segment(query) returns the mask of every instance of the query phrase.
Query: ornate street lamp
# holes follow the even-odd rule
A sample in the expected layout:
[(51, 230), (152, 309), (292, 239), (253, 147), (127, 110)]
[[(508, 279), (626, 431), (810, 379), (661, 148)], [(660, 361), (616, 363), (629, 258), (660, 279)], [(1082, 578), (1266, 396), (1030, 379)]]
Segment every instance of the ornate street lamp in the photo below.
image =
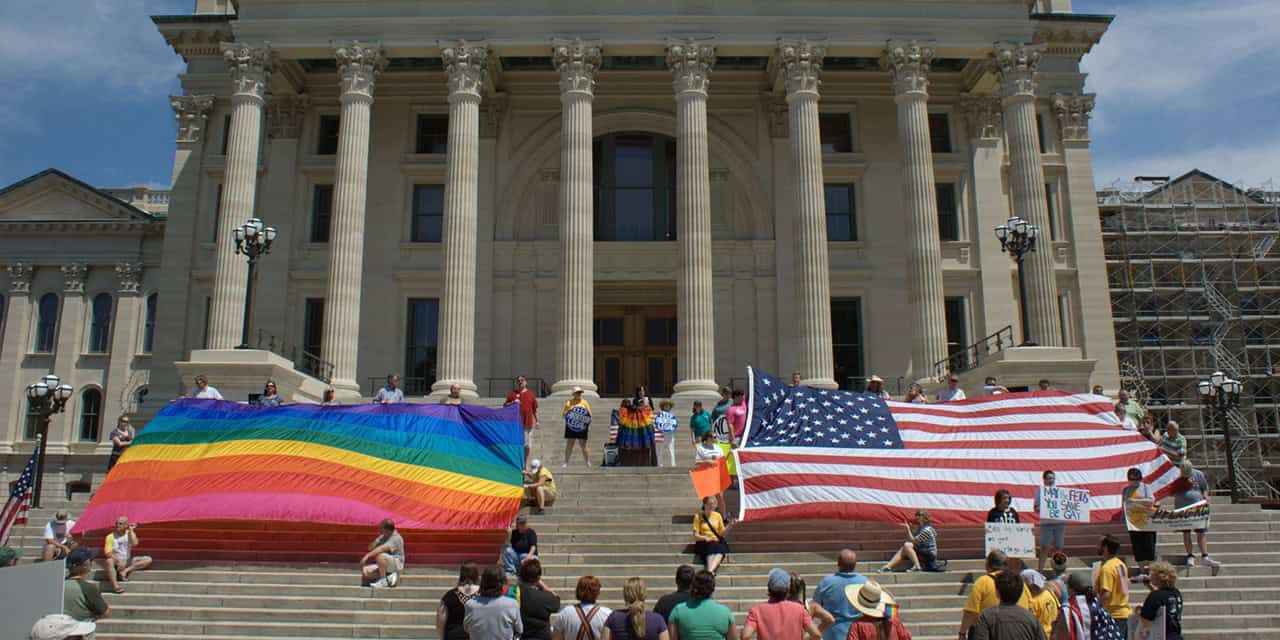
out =
[(1022, 332), (1022, 346), (1033, 346), (1037, 344), (1030, 339), (1028, 328), (1027, 305), (1025, 279), (1023, 271), (1023, 259), (1026, 253), (1034, 252), (1039, 232), (1038, 227), (1017, 216), (1013, 216), (1008, 219), (1006, 223), (995, 227), (994, 232), (1001, 245), (1001, 250), (1011, 255), (1016, 260), (1020, 296), (1019, 301)]
[(1239, 396), (1243, 389), (1243, 383), (1229, 378), (1223, 371), (1216, 371), (1206, 380), (1201, 381), (1197, 384), (1203, 404), (1208, 405), (1214, 412), (1215, 420), (1223, 428), (1224, 442), (1227, 453), (1227, 469), (1230, 486), (1230, 496), (1233, 503), (1238, 501), (1239, 495), (1235, 463), (1235, 456), (1231, 438), (1231, 424), (1228, 416), (1229, 412), (1239, 406)]
[(261, 219), (251, 218), (233, 231), (236, 255), (246, 255), (248, 262), (246, 293), (242, 329), (242, 341), (238, 348), (249, 349), (250, 323), (255, 268), (259, 256), (268, 254), (278, 232), (274, 227), (265, 226)]
[(39, 381), (27, 386), (26, 391), (31, 413), (35, 414), (39, 419), (38, 441), (37, 446), (39, 451), (36, 475), (33, 491), (33, 506), (40, 507), (48, 432), (52, 416), (63, 411), (73, 392), (72, 386), (60, 383), (60, 378), (50, 372)]

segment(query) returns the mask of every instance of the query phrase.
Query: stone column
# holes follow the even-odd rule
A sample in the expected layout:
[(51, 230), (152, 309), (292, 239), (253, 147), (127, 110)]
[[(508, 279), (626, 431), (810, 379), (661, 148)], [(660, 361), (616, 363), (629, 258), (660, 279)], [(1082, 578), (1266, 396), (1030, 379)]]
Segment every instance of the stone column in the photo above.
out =
[(30, 288), (36, 270), (30, 263), (16, 262), (5, 265), (9, 280), (9, 295), (4, 312), (6, 318), (3, 328), (3, 338), (0, 342), (0, 421), (0, 454), (10, 453), (14, 451), (13, 443), (21, 440), (25, 426), (25, 416), (27, 405), (25, 387), (36, 380), (24, 380), (26, 373), (21, 367), (21, 363), (31, 349), (32, 343), (31, 329), (35, 325), (31, 316), (33, 308), (30, 298)]
[(710, 181), (706, 104), (709, 75), (715, 63), (716, 53), (714, 44), (708, 41), (684, 40), (671, 42), (667, 51), (667, 63), (672, 72), (676, 104), (677, 172), (677, 235), (680, 253), (680, 272), (678, 284), (678, 381), (674, 388), (676, 397), (711, 400), (716, 398), (714, 314), (713, 293)]
[(73, 409), (53, 417), (49, 428), (48, 453), (66, 453), (68, 444), (78, 440), (78, 416), (73, 412), (79, 401), (80, 385), (76, 377), (77, 363), (86, 351), (89, 325), (85, 310), (85, 287), (90, 267), (84, 263), (72, 263), (61, 266), (64, 286), (59, 315), (52, 371), (59, 374), (63, 382), (71, 385), (76, 390), (72, 402)]
[(141, 312), (143, 300), (140, 294), (144, 270), (142, 262), (125, 262), (116, 265), (115, 272), (117, 280), (116, 307), (112, 330), (111, 355), (105, 383), (99, 433), (99, 445), (105, 453), (110, 451), (109, 434), (117, 416), (127, 409), (123, 395), (127, 391), (133, 372), (134, 357), (139, 351), (140, 344), (139, 340), (142, 321)]
[(824, 196), (823, 161), (820, 142), (818, 108), (820, 76), (825, 46), (802, 40), (780, 40), (773, 61), (775, 83), (784, 86), (789, 110), (789, 136), (795, 197), (795, 312), (798, 339), (796, 365), (802, 373), (804, 385), (835, 389), (830, 304), (830, 291)]
[(341, 109), (330, 232), (330, 258), (322, 340), (323, 358), (334, 365), (332, 384), (344, 397), (358, 396), (360, 387), (356, 377), (357, 366), (364, 242), (371, 113), (375, 80), (387, 63), (381, 46), (350, 42), (338, 45), (334, 50), (338, 65)]
[(557, 348), (557, 381), (553, 386), (554, 393), (568, 393), (574, 386), (581, 386), (593, 397), (597, 388), (593, 380), (593, 304), (593, 148), (592, 105), (596, 72), (601, 62), (602, 50), (598, 42), (575, 41), (557, 41), (553, 47), (553, 61), (559, 73), (562, 109), (562, 144), (559, 192), (560, 280), (560, 333)]
[(928, 118), (928, 72), (934, 53), (932, 45), (915, 42), (889, 42), (880, 63), (890, 74), (898, 112), (898, 136), (902, 146), (902, 191), (907, 217), (908, 256), (908, 302), (911, 309), (911, 378), (932, 379), (946, 374), (947, 370), (935, 370), (934, 366), (948, 357), (940, 242), (934, 174)]
[(443, 249), (442, 272), (442, 297), (440, 307), (440, 330), (437, 355), (437, 380), (432, 386), (432, 395), (446, 395), (453, 384), (458, 384), (464, 397), (473, 398), (478, 395), (474, 379), (475, 350), (478, 195), (479, 107), (481, 103), (488, 51), (485, 46), (461, 42), (442, 48), (441, 54), (448, 74), (449, 112), (446, 178), (442, 230)]
[(1007, 326), (1016, 328), (1019, 316), (1015, 301), (1016, 281), (1012, 272), (1012, 261), (1001, 250), (992, 230), (1009, 218), (1009, 205), (1003, 182), (1003, 141), (1002, 106), (999, 98), (994, 96), (965, 94), (961, 96), (960, 108), (965, 115), (971, 148), (970, 166), (972, 203), (978, 231), (972, 241), (976, 249), (982, 305), (975, 305), (975, 335), (990, 335)]
[[(252, 307), (252, 326), (261, 328), (284, 344), (302, 347), (302, 317), (305, 308), (299, 308), (299, 302), (284, 294), (290, 290), (293, 247), (300, 247), (308, 238), (310, 217), (299, 218), (292, 214), (301, 196), (303, 202), (310, 203), (311, 192), (298, 192), (299, 182), (302, 176), (298, 169), (300, 138), (303, 123), (310, 106), (308, 94), (277, 94), (269, 98), (266, 107), (266, 123), (268, 135), (268, 149), (265, 155), (265, 172), (260, 199), (262, 203), (260, 210), (271, 217), (268, 222), (277, 229), (279, 241), (265, 263), (260, 263), (255, 276), (255, 297)], [(272, 295), (264, 292), (278, 292), (282, 295)]]
[(1009, 186), (1013, 213), (1035, 225), (1043, 231), (1035, 252), (1028, 254), (1023, 260), (1028, 298), (1022, 302), (1027, 308), (1029, 339), (1041, 346), (1060, 346), (1061, 340), (1053, 252), (1048, 243), (1049, 223), (1036, 118), (1036, 74), (1041, 55), (1040, 46), (998, 42), (989, 61), (989, 66), (998, 78), (1003, 105), (1003, 116), (1009, 144)]
[(254, 217), (262, 123), (267, 81), (272, 70), (272, 54), (268, 45), (254, 46), (242, 43), (224, 43), (222, 47), (234, 87), (231, 99), (232, 111), (216, 240), (215, 258), (216, 262), (209, 322), (208, 349), (232, 349), (241, 343), (247, 267), (245, 257), (235, 254), (232, 231), (247, 219)]

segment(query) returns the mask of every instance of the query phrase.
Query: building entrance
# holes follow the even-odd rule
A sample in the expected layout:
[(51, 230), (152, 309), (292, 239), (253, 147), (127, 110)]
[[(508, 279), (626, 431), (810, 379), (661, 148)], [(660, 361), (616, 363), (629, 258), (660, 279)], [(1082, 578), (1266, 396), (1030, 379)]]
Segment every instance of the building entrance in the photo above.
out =
[(594, 377), (601, 397), (630, 397), (637, 385), (645, 385), (651, 397), (669, 396), (676, 379), (677, 325), (675, 305), (597, 305), (594, 314), (594, 350), (595, 358)]

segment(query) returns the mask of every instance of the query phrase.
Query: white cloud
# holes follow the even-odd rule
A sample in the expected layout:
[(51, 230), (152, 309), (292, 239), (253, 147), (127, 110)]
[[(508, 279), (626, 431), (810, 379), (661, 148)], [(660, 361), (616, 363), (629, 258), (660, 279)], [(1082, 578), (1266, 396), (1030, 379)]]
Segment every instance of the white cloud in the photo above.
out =
[(1280, 179), (1276, 172), (1280, 165), (1280, 133), (1273, 131), (1249, 143), (1220, 144), (1208, 147), (1193, 147), (1188, 150), (1130, 154), (1125, 157), (1096, 160), (1095, 180), (1098, 185), (1105, 186), (1117, 180), (1126, 181), (1138, 175), (1162, 175), (1174, 177), (1197, 168), (1229, 182), (1243, 181), (1247, 186), (1259, 186), (1268, 181)]

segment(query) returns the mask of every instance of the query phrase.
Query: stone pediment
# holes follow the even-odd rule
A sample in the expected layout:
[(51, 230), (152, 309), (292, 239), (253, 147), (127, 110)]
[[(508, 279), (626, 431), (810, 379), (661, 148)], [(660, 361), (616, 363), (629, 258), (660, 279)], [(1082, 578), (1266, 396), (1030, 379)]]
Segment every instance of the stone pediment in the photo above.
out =
[(152, 222), (157, 218), (96, 188), (57, 170), (49, 169), (0, 190), (0, 223), (43, 222), (78, 223), (111, 223)]

